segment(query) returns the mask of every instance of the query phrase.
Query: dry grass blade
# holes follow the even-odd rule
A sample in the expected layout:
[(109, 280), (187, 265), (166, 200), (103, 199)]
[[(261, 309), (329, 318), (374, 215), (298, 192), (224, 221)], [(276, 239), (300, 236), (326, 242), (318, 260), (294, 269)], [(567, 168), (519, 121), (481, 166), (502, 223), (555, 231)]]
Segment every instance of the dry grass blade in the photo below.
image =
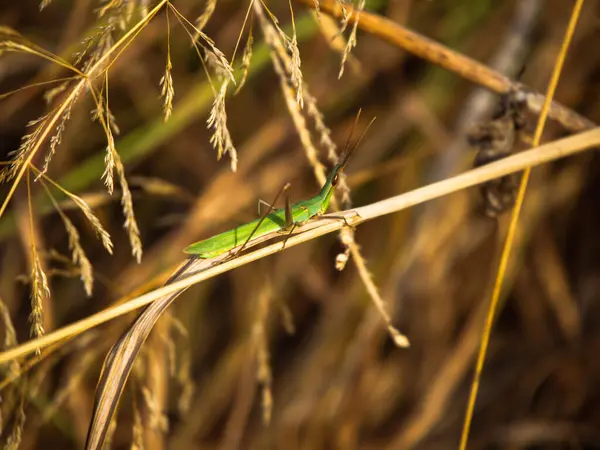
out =
[[(109, 427), (135, 360), (144, 342), (145, 342), (157, 321), (170, 304), (186, 289), (183, 289), (166, 295), (144, 309), (135, 321), (111, 349), (105, 360), (96, 391), (96, 398), (86, 444), (86, 449), (99, 449), (103, 448)], [(215, 262), (208, 260), (189, 259), (179, 268), (167, 283), (174, 281), (192, 271), (201, 270), (210, 266)]]
[[(142, 311), (134, 322), (111, 349), (105, 360), (97, 387), (95, 403), (86, 445), (86, 449), (101, 449), (108, 433), (109, 426), (136, 358), (157, 321), (174, 300), (187, 289), (187, 286), (169, 292), (159, 298)], [(182, 278), (188, 277), (192, 274), (203, 273), (227, 259), (236, 254), (238, 249), (234, 248), (230, 252), (211, 259), (202, 259), (192, 258), (182, 264), (166, 283), (165, 287), (179, 283)], [(264, 236), (248, 244), (255, 245), (267, 239), (271, 236)], [(191, 386), (187, 382), (189, 390)]]

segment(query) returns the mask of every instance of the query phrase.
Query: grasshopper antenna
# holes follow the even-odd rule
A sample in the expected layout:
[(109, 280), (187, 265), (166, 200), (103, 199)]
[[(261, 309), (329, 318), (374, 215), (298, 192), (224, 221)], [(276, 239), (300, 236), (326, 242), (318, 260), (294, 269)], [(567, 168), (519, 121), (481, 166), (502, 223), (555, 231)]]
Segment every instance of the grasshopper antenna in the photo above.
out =
[(356, 149), (358, 148), (362, 140), (377, 117), (373, 117), (356, 142), (351, 148), (350, 143), (354, 132), (358, 122), (362, 110), (359, 109), (354, 122), (346, 143), (344, 152), (343, 157), (341, 163), (339, 163), (340, 169), (343, 169)]

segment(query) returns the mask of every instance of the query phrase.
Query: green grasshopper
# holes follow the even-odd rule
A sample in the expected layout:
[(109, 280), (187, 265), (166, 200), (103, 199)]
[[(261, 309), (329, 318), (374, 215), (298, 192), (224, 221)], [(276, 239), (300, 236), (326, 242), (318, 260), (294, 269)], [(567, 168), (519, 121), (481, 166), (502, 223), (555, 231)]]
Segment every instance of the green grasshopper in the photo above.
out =
[[(302, 225), (310, 219), (324, 214), (327, 210), (335, 187), (352, 154), (357, 147), (373, 121), (371, 121), (356, 144), (350, 149), (348, 144), (351, 138), (351, 133), (341, 162), (334, 166), (325, 183), (318, 194), (312, 198), (290, 205), (288, 199), (284, 208), (273, 211), (273, 207), (269, 205), (269, 211), (259, 219), (190, 245), (184, 249), (185, 253), (204, 259), (216, 257), (241, 245), (238, 252), (242, 250), (250, 240), (259, 238), (274, 232), (287, 232), (291, 234), (296, 227)], [(288, 186), (287, 184), (280, 192), (273, 203), (274, 204), (279, 196)], [(355, 126), (361, 113), (356, 117)]]

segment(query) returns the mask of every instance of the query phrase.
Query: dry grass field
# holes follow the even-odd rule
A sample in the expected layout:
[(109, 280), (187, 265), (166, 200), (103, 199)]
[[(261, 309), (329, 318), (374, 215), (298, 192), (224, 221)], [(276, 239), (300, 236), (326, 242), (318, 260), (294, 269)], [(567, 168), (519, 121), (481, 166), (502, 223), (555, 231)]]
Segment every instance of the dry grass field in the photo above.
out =
[[(44, 0), (0, 3), (0, 449), (364, 449), (600, 449), (600, 164), (595, 148), (600, 145), (600, 8), (596, 0), (531, 0)], [(272, 213), (259, 199), (283, 209), (286, 195), (293, 204), (317, 195), (335, 164), (353, 152), (336, 185), (328, 213), (243, 243), (243, 247), (207, 258), (187, 258), (186, 246)]]

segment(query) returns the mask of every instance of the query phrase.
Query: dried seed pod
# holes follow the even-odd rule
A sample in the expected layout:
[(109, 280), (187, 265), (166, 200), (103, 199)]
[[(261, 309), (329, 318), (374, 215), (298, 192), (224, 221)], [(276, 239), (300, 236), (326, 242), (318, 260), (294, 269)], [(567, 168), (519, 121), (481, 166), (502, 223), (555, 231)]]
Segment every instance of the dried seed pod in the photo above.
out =
[[(518, 91), (513, 91), (502, 96), (499, 109), (490, 121), (480, 124), (468, 137), (469, 144), (478, 150), (474, 162), (474, 168), (499, 160), (512, 154), (521, 138), (520, 134), (526, 127), (526, 119), (524, 115), (525, 97), (523, 93)], [(503, 177), (489, 181), (481, 186), (481, 192), (484, 204), (484, 213), (490, 217), (496, 217), (511, 208), (514, 204), (520, 179), (520, 174), (510, 174)]]

